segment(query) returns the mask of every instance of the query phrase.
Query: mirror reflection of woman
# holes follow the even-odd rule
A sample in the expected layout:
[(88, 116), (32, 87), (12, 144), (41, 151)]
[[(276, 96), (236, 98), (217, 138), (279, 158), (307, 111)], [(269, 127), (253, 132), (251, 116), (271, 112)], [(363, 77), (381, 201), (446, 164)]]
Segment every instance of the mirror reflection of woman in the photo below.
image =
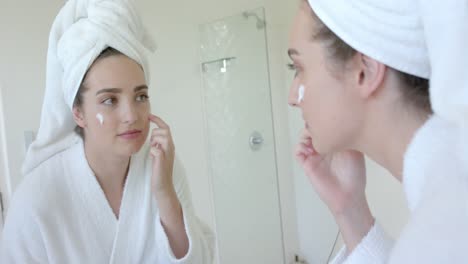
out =
[[(345, 245), (333, 263), (466, 263), (468, 239), (468, 83), (466, 76), (468, 65), (466, 46), (468, 42), (468, 4), (464, 1), (352, 0), (302, 0), (291, 34), (289, 52), (296, 75), (290, 90), (289, 104), (300, 109), (306, 125), (296, 152), (296, 156), (314, 188), (333, 215), (340, 229)], [(365, 195), (366, 174), (364, 155), (376, 161), (403, 182), (411, 214), (410, 220), (396, 241), (389, 237), (373, 216)]]
[(152, 114), (149, 98), (149, 69), (146, 57), (152, 52), (152, 44), (141, 23), (131, 1), (69, 0), (59, 13), (52, 27), (49, 44), (47, 75), (47, 85), (38, 137), (29, 150), (24, 165), (25, 178), (14, 195), (6, 222), (2, 242), (1, 263), (211, 263), (213, 255), (213, 233), (196, 217), (191, 201), (188, 185), (183, 172), (175, 160), (175, 148), (170, 128), (160, 117)]

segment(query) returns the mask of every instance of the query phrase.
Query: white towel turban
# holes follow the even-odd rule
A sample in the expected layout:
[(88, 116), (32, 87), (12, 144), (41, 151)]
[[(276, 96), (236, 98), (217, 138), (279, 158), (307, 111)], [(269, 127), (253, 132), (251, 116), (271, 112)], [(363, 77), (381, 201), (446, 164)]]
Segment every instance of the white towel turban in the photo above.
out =
[(109, 47), (116, 49), (137, 62), (143, 67), (148, 84), (150, 74), (147, 58), (155, 49), (154, 43), (146, 32), (131, 0), (69, 0), (60, 11), (54, 22), (50, 33), (47, 63), (46, 90), (42, 110), (41, 121), (36, 140), (32, 143), (27, 153), (23, 168), (24, 175), (55, 154), (71, 146), (79, 137), (73, 132), (76, 125), (73, 118), (72, 108), (75, 97), (85, 74), (91, 65), (103, 50)]

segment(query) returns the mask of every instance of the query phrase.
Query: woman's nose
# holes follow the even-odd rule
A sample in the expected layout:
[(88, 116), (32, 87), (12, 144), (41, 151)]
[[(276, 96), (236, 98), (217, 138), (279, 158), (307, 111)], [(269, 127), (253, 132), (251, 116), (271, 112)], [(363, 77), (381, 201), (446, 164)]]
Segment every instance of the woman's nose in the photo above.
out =
[(125, 103), (124, 109), (122, 109), (123, 122), (125, 123), (132, 124), (138, 119), (136, 107), (130, 102), (126, 104)]

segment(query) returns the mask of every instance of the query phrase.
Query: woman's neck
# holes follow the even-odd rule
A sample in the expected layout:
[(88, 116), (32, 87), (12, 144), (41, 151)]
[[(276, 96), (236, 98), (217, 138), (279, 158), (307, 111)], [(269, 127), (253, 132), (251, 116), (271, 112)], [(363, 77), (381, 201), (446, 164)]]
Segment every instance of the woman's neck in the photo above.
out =
[(408, 147), (412, 141), (415, 134), (423, 125), (427, 120), (429, 115), (415, 112), (411, 113), (408, 109), (404, 110), (395, 110), (372, 120), (365, 129), (365, 135), (361, 141), (363, 143), (359, 149), (373, 160), (385, 168), (397, 179), (401, 182), (403, 175), (404, 157)]
[(127, 157), (115, 155), (111, 155), (95, 147), (94, 148), (95, 144), (88, 144), (85, 139), (84, 146), (85, 154), (89, 165), (96, 177), (98, 181), (105, 193), (111, 192), (112, 193), (119, 192), (123, 192), (125, 182), (128, 171), (130, 161), (130, 157)]

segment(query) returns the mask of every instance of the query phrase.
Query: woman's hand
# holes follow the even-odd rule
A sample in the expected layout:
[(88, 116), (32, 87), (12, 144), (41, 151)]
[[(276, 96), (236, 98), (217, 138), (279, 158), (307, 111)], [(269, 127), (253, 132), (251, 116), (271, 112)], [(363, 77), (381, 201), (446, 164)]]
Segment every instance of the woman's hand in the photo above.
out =
[(150, 142), (151, 147), (150, 152), (153, 159), (152, 164), (152, 191), (156, 198), (157, 197), (167, 195), (171, 195), (175, 192), (173, 185), (173, 172), (175, 149), (169, 126), (160, 118), (154, 115), (150, 115), (149, 120), (158, 126), (152, 130)]
[(175, 150), (169, 126), (161, 119), (154, 115), (150, 115), (149, 120), (159, 126), (152, 130), (150, 142), (151, 146), (150, 152), (153, 158), (151, 187), (158, 206), (161, 223), (166, 233), (171, 248), (176, 258), (180, 259), (186, 255), (188, 251), (189, 245), (187, 234), (185, 229), (182, 208), (173, 185), (173, 173)]
[(374, 220), (369, 209), (365, 193), (366, 177), (365, 163), (363, 154), (359, 152), (350, 150), (332, 154), (322, 155), (316, 152), (313, 146), (313, 140), (308, 132), (305, 128), (300, 139), (295, 155), (319, 196), (329, 208), (339, 225), (348, 250), (352, 250), (357, 245), (373, 226)]

